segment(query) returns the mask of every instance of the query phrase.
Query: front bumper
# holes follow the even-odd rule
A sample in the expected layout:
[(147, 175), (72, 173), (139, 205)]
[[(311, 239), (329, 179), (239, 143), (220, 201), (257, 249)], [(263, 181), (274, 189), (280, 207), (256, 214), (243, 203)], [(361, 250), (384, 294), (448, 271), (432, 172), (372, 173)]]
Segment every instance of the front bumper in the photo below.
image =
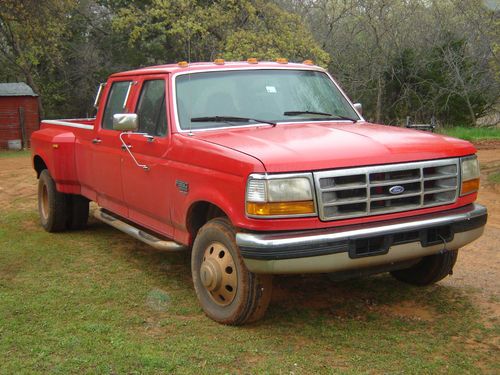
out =
[(449, 250), (455, 250), (473, 241), (482, 235), (487, 219), (487, 208), (478, 204), (472, 204), (456, 209), (430, 214), (381, 222), (317, 230), (271, 233), (237, 233), (236, 240), (247, 268), (254, 273), (279, 274), (312, 273), (346, 271), (394, 264)]

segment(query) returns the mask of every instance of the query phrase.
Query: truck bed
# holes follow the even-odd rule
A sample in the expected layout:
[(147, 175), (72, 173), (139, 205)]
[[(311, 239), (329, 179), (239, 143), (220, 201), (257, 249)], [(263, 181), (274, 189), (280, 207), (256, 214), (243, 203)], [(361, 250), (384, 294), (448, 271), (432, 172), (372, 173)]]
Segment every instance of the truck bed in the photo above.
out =
[(94, 128), (95, 118), (81, 118), (77, 119), (65, 119), (43, 120), (41, 122), (41, 129), (46, 125), (66, 126), (76, 128), (88, 129), (90, 130)]

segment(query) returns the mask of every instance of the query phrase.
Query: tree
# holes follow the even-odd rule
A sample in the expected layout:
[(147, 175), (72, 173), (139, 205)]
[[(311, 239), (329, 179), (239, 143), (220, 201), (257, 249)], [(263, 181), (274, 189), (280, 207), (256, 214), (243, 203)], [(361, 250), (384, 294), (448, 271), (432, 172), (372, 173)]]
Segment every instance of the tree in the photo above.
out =
[(332, 72), (353, 99), (363, 102), (366, 118), (380, 122), (402, 123), (408, 114), (418, 121), (426, 121), (434, 115), (443, 123), (474, 123), (477, 118), (498, 102), (500, 90), (500, 23), (498, 10), (487, 9), (481, 0), (145, 0), (1, 0), (0, 8), (0, 81), (24, 80), (38, 93), (42, 111), (49, 117), (82, 116), (92, 113), (92, 98), (98, 83), (114, 72), (149, 65), (181, 61), (210, 61), (219, 56), (231, 61), (253, 57), (270, 60), (285, 56), (294, 61), (312, 59)]
[(228, 59), (242, 59), (250, 57), (257, 57), (263, 59), (273, 59), (279, 57), (287, 57), (293, 60), (311, 58), (322, 64), (328, 63), (329, 56), (320, 48), (297, 16), (284, 11), (274, 4), (261, 0), (244, 0), (240, 1), (230, 0), (211, 1), (179, 0), (152, 0), (149, 6), (142, 9), (134, 4), (119, 10), (118, 15), (113, 22), (114, 29), (117, 33), (129, 32), (129, 44), (142, 52), (146, 58), (146, 63), (153, 64), (179, 60), (210, 61), (217, 57), (224, 57)]
[[(39, 76), (49, 71), (61, 60), (62, 54), (60, 42), (66, 32), (68, 21), (65, 17), (67, 11), (73, 4), (73, 0), (47, 0), (42, 2), (34, 0), (3, 0), (0, 4), (0, 63), (12, 71), (13, 75), (22, 75), (36, 93), (41, 94), (42, 90), (38, 83)], [(39, 105), (40, 111), (43, 115), (43, 105), (39, 96)]]
[(309, 25), (317, 41), (332, 56), (329, 68), (342, 83), (352, 97), (363, 102), (367, 118), (379, 121), (402, 123), (408, 114), (420, 121), (427, 121), (433, 115), (443, 122), (475, 123), (475, 119), (498, 101), (500, 89), (498, 48), (500, 37), (500, 25), (497, 11), (486, 8), (481, 0), (297, 0), (275, 0), (282, 6), (301, 15)]

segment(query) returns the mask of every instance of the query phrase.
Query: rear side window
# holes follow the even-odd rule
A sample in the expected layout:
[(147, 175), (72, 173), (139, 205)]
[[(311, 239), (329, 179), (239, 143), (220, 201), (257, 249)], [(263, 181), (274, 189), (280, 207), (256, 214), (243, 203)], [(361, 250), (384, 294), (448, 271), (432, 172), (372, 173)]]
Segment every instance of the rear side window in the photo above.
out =
[(144, 82), (138, 103), (136, 112), (138, 116), (139, 124), (139, 132), (143, 132), (155, 136), (165, 136), (167, 128), (166, 110), (165, 81), (163, 80), (150, 80)]
[(132, 82), (130, 81), (121, 81), (119, 82), (115, 82), (113, 83), (109, 93), (105, 110), (103, 118), (102, 127), (106, 129), (113, 129), (113, 115), (119, 113), (125, 113), (125, 108), (126, 102), (130, 89)]

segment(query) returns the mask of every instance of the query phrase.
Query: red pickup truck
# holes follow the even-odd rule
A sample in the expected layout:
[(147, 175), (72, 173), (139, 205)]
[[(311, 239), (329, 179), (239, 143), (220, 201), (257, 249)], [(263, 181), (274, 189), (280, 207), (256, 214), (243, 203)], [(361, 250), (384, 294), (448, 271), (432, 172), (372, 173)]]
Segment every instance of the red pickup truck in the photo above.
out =
[(262, 62), (251, 59), (246, 62), (182, 63), (145, 68), (114, 74), (100, 87), (96, 100), (97, 114), (95, 119), (46, 120), (32, 137), (33, 164), (39, 179), (39, 209), (42, 226), (49, 232), (84, 228), (89, 214), (89, 200), (98, 204), (93, 216), (165, 252), (191, 250), (193, 282), (200, 304), (209, 317), (221, 323), (239, 325), (262, 318), (271, 298), (272, 274), (333, 273), (344, 276), (389, 272), (398, 280), (419, 286), (437, 282), (452, 272), (458, 249), (481, 236), (487, 217), (487, 208), (475, 203), (479, 184), (479, 168), (474, 148), (470, 143), (441, 135), (368, 123), (362, 117), (360, 104), (352, 104), (333, 78), (323, 69), (310, 63)]

